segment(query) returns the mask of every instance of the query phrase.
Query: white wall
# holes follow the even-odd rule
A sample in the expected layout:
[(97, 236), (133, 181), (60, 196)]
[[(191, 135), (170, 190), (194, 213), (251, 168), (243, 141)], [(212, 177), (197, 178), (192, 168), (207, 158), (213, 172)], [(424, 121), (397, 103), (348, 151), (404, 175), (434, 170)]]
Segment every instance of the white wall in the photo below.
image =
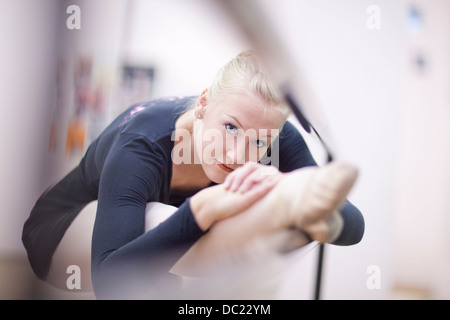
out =
[(0, 191), (2, 202), (0, 229), (0, 255), (22, 254), (21, 235), (23, 223), (41, 190), (41, 169), (43, 165), (43, 156), (47, 149), (49, 126), (48, 112), (54, 97), (55, 56), (54, 51), (56, 36), (55, 19), (57, 6), (53, 0), (35, 1), (15, 1), (1, 0), (0, 5), (0, 38), (2, 43), (0, 53), (0, 105), (2, 116), (2, 124), (0, 128), (0, 148), (2, 155), (0, 170)]
[[(406, 46), (407, 52), (404, 62), (405, 72), (403, 76), (404, 83), (399, 156), (397, 160), (400, 166), (396, 176), (396, 195), (394, 228), (395, 242), (395, 255), (393, 259), (393, 273), (396, 287), (400, 290), (411, 288), (422, 289), (419, 293), (433, 299), (450, 299), (450, 238), (448, 230), (450, 223), (450, 96), (450, 38), (448, 34), (450, 27), (450, 2), (442, 0), (434, 1), (415, 1), (415, 7), (420, 15), (420, 23), (409, 22)], [(423, 67), (417, 65), (418, 57), (424, 62)]]
[(154, 92), (155, 96), (199, 95), (210, 83), (221, 66), (242, 50), (247, 48), (247, 43), (242, 39), (235, 26), (229, 24), (225, 15), (216, 9), (215, 1), (195, 0), (191, 1), (175, 0), (160, 1), (156, 0), (132, 0), (127, 30), (127, 36), (124, 42), (123, 60), (155, 67), (155, 83)]

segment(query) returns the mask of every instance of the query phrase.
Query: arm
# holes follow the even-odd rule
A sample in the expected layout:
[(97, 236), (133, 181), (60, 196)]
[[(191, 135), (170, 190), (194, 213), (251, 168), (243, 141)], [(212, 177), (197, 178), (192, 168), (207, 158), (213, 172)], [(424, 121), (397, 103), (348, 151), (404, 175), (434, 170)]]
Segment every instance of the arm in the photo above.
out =
[(120, 293), (127, 297), (132, 293), (138, 294), (155, 284), (155, 280), (168, 271), (176, 260), (197, 240), (205, 233), (198, 226), (191, 210), (189, 200), (184, 203), (172, 217), (151, 231), (144, 233), (145, 223), (145, 208), (148, 201), (159, 201), (160, 190), (163, 186), (166, 167), (166, 161), (155, 147), (143, 138), (126, 135), (122, 135), (115, 144), (104, 165), (99, 185), (98, 209), (94, 226), (92, 242), (92, 279), (95, 292), (98, 297), (103, 298), (117, 297), (110, 293)]

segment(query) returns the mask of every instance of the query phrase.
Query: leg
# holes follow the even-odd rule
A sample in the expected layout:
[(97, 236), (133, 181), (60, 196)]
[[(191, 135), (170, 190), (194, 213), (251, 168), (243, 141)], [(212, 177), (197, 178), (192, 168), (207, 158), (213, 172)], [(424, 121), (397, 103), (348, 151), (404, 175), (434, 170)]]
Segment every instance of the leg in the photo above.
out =
[(315, 240), (325, 242), (330, 232), (329, 223), (333, 214), (342, 205), (356, 178), (357, 173), (353, 167), (335, 164), (319, 167), (301, 169), (286, 174), (285, 178), (265, 197), (243, 212), (220, 222), (214, 225), (209, 232), (198, 241), (178, 262), (171, 271), (175, 273), (187, 276), (200, 276), (224, 266), (224, 264), (233, 264), (233, 260), (242, 258), (242, 252), (251, 249), (244, 247), (264, 238), (267, 244), (277, 250), (290, 250), (306, 245), (310, 241), (300, 230), (306, 232)]
[[(93, 291), (91, 279), (91, 245), (93, 228), (97, 209), (97, 201), (93, 201), (82, 210), (73, 221), (67, 230), (56, 248), (52, 257), (46, 282), (54, 287), (64, 291), (89, 292)], [(157, 202), (152, 202), (147, 204), (146, 211), (146, 221), (145, 230), (147, 231), (153, 228), (166, 219), (178, 209), (178, 208)], [(79, 269), (79, 288), (76, 290), (68, 290), (67, 281), (71, 275), (67, 271), (69, 266), (77, 266)]]
[(27, 251), (31, 266), (38, 278), (45, 280), (47, 276), (53, 254), (68, 227), (83, 208), (90, 202), (96, 198), (88, 192), (83, 182), (80, 168), (77, 167), (63, 178), (62, 180), (43, 194), (36, 203), (24, 225), (22, 239), (24, 245)]

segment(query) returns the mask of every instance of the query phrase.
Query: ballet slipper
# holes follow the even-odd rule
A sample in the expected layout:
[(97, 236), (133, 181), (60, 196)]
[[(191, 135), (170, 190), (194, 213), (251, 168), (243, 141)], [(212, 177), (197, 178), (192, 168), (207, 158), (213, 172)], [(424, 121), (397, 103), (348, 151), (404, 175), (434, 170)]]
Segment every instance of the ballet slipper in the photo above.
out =
[(308, 167), (296, 170), (287, 174), (274, 189), (278, 198), (277, 202), (276, 211), (281, 228), (292, 227), (300, 229), (306, 232), (312, 239), (323, 243), (332, 241), (336, 239), (342, 229), (343, 225), (342, 217), (338, 213), (354, 183), (358, 174), (354, 166), (336, 162), (332, 162), (322, 167)]

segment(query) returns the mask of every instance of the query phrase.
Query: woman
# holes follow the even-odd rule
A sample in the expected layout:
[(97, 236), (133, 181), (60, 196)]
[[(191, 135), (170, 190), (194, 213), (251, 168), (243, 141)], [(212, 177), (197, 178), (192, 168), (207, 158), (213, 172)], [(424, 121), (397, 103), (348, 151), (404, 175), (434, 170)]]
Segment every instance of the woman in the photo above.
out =
[[(240, 54), (221, 69), (212, 85), (197, 98), (174, 98), (157, 100), (133, 106), (115, 119), (90, 146), (78, 167), (40, 197), (25, 224), (22, 238), (33, 270), (40, 279), (46, 280), (53, 255), (66, 230), (81, 210), (91, 201), (98, 200), (98, 205), (92, 239), (92, 281), (96, 296), (100, 298), (118, 297), (116, 288), (150, 288), (161, 276), (165, 275), (194, 244), (216, 226), (234, 216), (243, 216), (262, 201), (274, 203), (281, 200), (285, 208), (276, 214), (269, 212), (269, 220), (261, 219), (255, 232), (268, 229), (296, 228), (305, 232), (311, 240), (329, 241), (329, 227), (326, 221), (334, 211), (339, 209), (356, 176), (354, 169), (343, 166), (330, 166), (293, 175), (287, 173), (297, 169), (316, 165), (299, 133), (286, 119), (289, 114), (281, 96), (267, 75), (253, 52), (247, 51)], [(347, 201), (341, 210), (342, 222), (331, 242), (342, 246), (360, 242), (364, 227), (363, 215)], [(156, 201), (178, 207), (177, 212), (153, 229), (145, 232), (145, 211), (147, 203)], [(288, 196), (280, 194), (282, 183), (296, 185), (296, 179), (299, 190), (290, 189)], [(292, 201), (292, 195), (309, 193), (311, 200)], [(308, 191), (308, 184), (326, 188), (322, 192), (317, 188)], [(335, 176), (327, 186), (327, 175)], [(263, 162), (271, 166), (256, 163)], [(273, 224), (274, 215), (277, 222)]]

